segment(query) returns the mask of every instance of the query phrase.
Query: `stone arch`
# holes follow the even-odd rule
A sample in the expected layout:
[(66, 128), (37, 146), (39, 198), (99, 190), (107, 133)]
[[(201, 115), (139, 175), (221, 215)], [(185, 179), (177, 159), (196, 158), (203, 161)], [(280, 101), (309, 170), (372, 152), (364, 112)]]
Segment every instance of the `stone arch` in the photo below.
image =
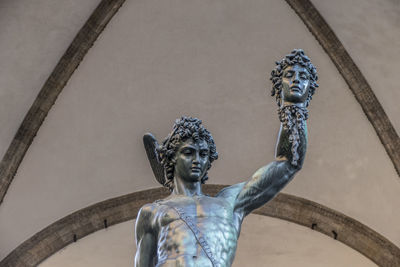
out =
[[(108, 23), (126, 0), (102, 0), (98, 6), (76, 36), (50, 75), (24, 119), (0, 163), (0, 206), (24, 156), (51, 108), (75, 70)], [(324, 49), (331, 59), (355, 96), (375, 130), (394, 166), (398, 174), (400, 174), (400, 139), (384, 110), (367, 81), (342, 44), (325, 20), (312, 3), (308, 0), (285, 0), (302, 20)]]
[[(25, 266), (36, 266), (44, 260), (69, 244), (83, 237), (109, 226), (130, 220), (135, 219), (141, 206), (167, 196), (169, 192), (163, 188), (157, 188), (137, 192), (106, 200), (82, 209), (71, 214), (57, 221), (36, 234), (24, 242), (0, 262), (0, 266), (10, 267)], [(270, 202), (258, 209), (253, 213), (286, 220), (312, 229), (329, 236), (343, 243), (359, 252), (380, 266), (384, 267), (395, 266), (400, 266), (400, 249), (378, 233), (357, 221), (341, 213), (309, 200), (291, 195), (281, 193)], [(225, 186), (221, 185), (204, 185), (204, 191), (210, 195), (214, 195)]]

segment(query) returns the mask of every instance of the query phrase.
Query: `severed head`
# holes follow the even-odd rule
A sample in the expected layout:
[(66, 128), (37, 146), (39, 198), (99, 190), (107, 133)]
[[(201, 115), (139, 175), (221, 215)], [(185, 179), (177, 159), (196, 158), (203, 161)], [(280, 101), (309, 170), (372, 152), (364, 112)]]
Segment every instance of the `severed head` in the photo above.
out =
[(294, 49), (291, 53), (285, 56), (281, 61), (277, 61), (275, 69), (272, 70), (270, 79), (273, 84), (271, 95), (276, 97), (276, 101), (279, 107), (286, 105), (303, 103), (305, 108), (308, 106), (318, 85), (317, 83), (318, 77), (316, 69), (311, 62), (302, 49)]

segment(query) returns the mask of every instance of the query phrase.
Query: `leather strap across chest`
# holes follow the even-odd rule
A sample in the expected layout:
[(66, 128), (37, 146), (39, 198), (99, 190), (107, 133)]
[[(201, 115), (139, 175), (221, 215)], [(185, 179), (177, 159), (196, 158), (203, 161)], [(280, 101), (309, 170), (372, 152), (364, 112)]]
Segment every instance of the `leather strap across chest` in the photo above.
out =
[(197, 226), (193, 219), (193, 217), (186, 215), (185, 211), (181, 208), (175, 207), (166, 203), (162, 203), (162, 205), (165, 205), (174, 210), (178, 214), (180, 218), (188, 227), (192, 232), (197, 241), (205, 253), (212, 263), (213, 267), (218, 267), (220, 266), (211, 251), (210, 247), (208, 243), (203, 236), (203, 235)]

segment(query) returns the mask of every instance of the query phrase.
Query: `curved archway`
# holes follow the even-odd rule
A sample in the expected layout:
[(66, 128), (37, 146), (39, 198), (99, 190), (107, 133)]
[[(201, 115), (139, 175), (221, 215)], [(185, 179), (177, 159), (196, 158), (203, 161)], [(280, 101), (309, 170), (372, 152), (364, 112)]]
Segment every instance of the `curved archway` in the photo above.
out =
[[(74, 241), (108, 226), (135, 219), (139, 210), (142, 205), (167, 196), (169, 192), (163, 188), (157, 188), (137, 192), (100, 202), (73, 213), (50, 225), (27, 240), (14, 250), (4, 259), (0, 262), (0, 266), (35, 266), (50, 256)], [(356, 250), (380, 266), (400, 266), (400, 249), (384, 237), (361, 223), (343, 214), (315, 202), (287, 194), (281, 193), (270, 202), (254, 212), (256, 214), (273, 217), (285, 220), (311, 228), (319, 232), (332, 237)], [(204, 185), (204, 191), (213, 196), (226, 185)]]
[[(118, 11), (126, 0), (102, 0), (85, 24), (78, 33), (50, 75), (24, 119), (0, 163), (0, 206), (12, 181), (23, 159), (45, 118), (74, 71), (79, 65), (83, 58), (111, 19)], [(384, 110), (367, 81), (338, 38), (319, 12), (309, 0), (285, 0), (301, 19), (315, 37), (332, 60), (360, 104), (364, 112), (373, 126), (393, 164), (398, 174), (400, 174), (400, 139)]]

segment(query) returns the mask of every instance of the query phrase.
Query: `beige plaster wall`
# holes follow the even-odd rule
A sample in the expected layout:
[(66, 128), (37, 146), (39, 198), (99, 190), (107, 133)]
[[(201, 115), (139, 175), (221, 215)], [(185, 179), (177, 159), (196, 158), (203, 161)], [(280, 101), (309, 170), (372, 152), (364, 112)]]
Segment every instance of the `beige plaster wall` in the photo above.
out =
[[(319, 267), (372, 267), (377, 265), (362, 255), (339, 242), (304, 227), (277, 219), (255, 215), (250, 215), (244, 222), (233, 267), (252, 266), (262, 267), (266, 266), (281, 267), (296, 266)], [(134, 242), (134, 222), (129, 221), (98, 232), (70, 245), (43, 262), (39, 267), (81, 267), (94, 266), (101, 267), (118, 266), (123, 267), (133, 266), (136, 248)]]
[(74, 74), (49, 114), (28, 152), (0, 208), (0, 259), (33, 234), (58, 219), (76, 210), (105, 199), (156, 186), (140, 139), (146, 131), (152, 131), (159, 139), (167, 135), (175, 118), (183, 114), (197, 116), (203, 120), (214, 136), (220, 156), (210, 173), (210, 183), (231, 184), (245, 180), (259, 167), (272, 160), (278, 123), (275, 101), (269, 96), (270, 84), (266, 75), (274, 66), (273, 62), (297, 47), (304, 48), (319, 70), (320, 87), (311, 104), (309, 126), (310, 145), (304, 169), (284, 191), (321, 203), (342, 212), (364, 223), (400, 245), (398, 214), (400, 182), (389, 159), (367, 119), (334, 66), (316, 41), (293, 11), (282, 0), (189, 1), (176, 0), (160, 1), (127, 1), (105, 30)]
[(0, 78), (0, 126), (0, 157), (2, 158), (13, 138), (24, 117), (50, 73), (79, 30), (100, 1), (96, 0), (65, 0), (61, 1), (47, 0), (1, 0), (0, 5), (0, 67), (1, 71)]
[(342, 0), (331, 1), (327, 0), (312, 0), (314, 4), (335, 32), (360, 69), (367, 79), (398, 133), (400, 132), (400, 106), (398, 103), (400, 96), (399, 83), (397, 77), (399, 68), (395, 67), (400, 60), (400, 1), (394, 0), (354, 0), (350, 1)]

